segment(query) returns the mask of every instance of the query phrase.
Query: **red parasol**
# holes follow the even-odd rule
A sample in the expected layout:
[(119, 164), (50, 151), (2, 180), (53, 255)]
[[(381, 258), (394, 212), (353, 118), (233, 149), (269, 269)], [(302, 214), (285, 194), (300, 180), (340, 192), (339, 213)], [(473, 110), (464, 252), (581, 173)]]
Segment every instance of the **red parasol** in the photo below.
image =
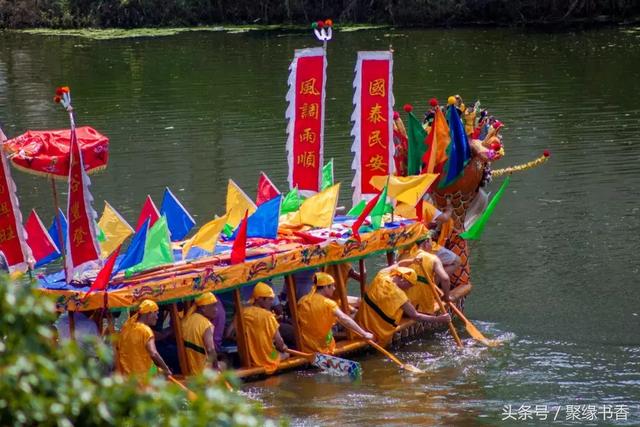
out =
[[(4, 143), (4, 148), (14, 165), (18, 168), (27, 172), (67, 180), (69, 173), (70, 128), (61, 130), (29, 131)], [(76, 128), (77, 139), (81, 150), (85, 171), (89, 173), (101, 170), (107, 167), (109, 148), (109, 139), (92, 128), (87, 126)]]

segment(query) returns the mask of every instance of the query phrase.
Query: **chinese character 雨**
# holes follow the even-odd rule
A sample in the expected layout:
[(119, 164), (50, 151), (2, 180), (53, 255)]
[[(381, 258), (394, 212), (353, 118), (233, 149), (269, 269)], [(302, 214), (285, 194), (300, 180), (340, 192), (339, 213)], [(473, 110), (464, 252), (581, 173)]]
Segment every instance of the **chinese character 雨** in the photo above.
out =
[(298, 165), (301, 165), (308, 168), (309, 167), (315, 167), (316, 165), (316, 156), (314, 152), (310, 151), (306, 151), (302, 153), (297, 155), (297, 159), (296, 160)]
[(369, 87), (369, 95), (375, 96), (376, 95), (384, 97), (385, 95), (385, 80), (381, 78), (380, 79), (376, 79), (370, 82)]
[(381, 105), (376, 103), (374, 106), (372, 106), (369, 112), (368, 117), (368, 121), (371, 123), (375, 124), (381, 122), (385, 122), (387, 121), (384, 117), (382, 113), (382, 107)]
[(387, 148), (381, 136), (381, 131), (379, 130), (375, 130), (370, 133), (368, 139), (368, 146), (371, 147), (378, 145), (382, 148), (385, 149)]
[(385, 160), (384, 159), (382, 155), (375, 155), (370, 158), (368, 163), (366, 165), (371, 171), (375, 171), (378, 170), (382, 172), (386, 172), (387, 163), (383, 161)]
[(315, 88), (316, 82), (316, 78), (311, 78), (309, 79), (301, 82), (300, 89), (300, 94), (305, 95), (319, 95), (319, 91)]
[(318, 119), (319, 111), (319, 104), (317, 103), (304, 103), (300, 108), (300, 117), (303, 118), (311, 118)]
[(316, 139), (316, 133), (311, 130), (311, 128), (305, 128), (301, 134), (300, 135), (300, 141), (303, 142), (307, 142), (311, 144), (315, 143)]

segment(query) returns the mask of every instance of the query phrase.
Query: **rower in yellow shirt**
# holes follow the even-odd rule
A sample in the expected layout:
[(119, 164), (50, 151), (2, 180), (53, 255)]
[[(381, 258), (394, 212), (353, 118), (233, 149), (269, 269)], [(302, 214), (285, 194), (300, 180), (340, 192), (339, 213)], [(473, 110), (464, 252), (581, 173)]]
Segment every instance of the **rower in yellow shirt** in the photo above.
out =
[(408, 298), (404, 291), (417, 284), (417, 275), (415, 271), (409, 268), (395, 265), (380, 271), (366, 290), (362, 302), (355, 319), (357, 323), (366, 329), (372, 331), (381, 345), (385, 345), (389, 343), (403, 315), (415, 320), (434, 322), (447, 322), (451, 319), (448, 314), (437, 316), (426, 315), (418, 312)]
[(405, 291), (409, 299), (419, 312), (430, 314), (435, 313), (438, 309), (435, 297), (429, 283), (438, 284), (444, 293), (443, 301), (449, 301), (450, 285), (450, 279), (439, 257), (430, 252), (431, 246), (431, 241), (429, 237), (416, 241), (417, 251), (414, 252), (413, 257), (402, 260), (397, 263), (401, 266), (411, 268), (417, 273), (417, 284)]
[(154, 334), (151, 327), (157, 323), (159, 309), (156, 303), (148, 299), (142, 301), (137, 312), (126, 321), (121, 330), (117, 348), (117, 369), (119, 373), (141, 377), (147, 375), (150, 371), (154, 363), (159, 368), (163, 370), (167, 375), (171, 375), (171, 372), (156, 348)]
[(254, 288), (252, 296), (249, 302), (251, 305), (243, 309), (244, 327), (251, 366), (260, 366), (264, 367), (267, 374), (273, 373), (279, 365), (280, 361), (288, 357), (287, 348), (279, 332), (279, 325), (274, 314), (271, 310), (275, 298), (275, 294), (270, 286), (262, 282), (258, 282)]
[(338, 307), (337, 303), (332, 299), (335, 289), (335, 279), (330, 275), (323, 272), (316, 272), (313, 278), (314, 287), (310, 293), (299, 300), (298, 305), (298, 319), (300, 330), (301, 350), (305, 352), (317, 352), (329, 354), (333, 354), (335, 347), (335, 341), (332, 333), (332, 329), (336, 321), (368, 340), (373, 338), (372, 334), (364, 330)]
[(187, 363), (187, 370), (186, 375), (196, 375), (202, 373), (207, 366), (217, 370), (218, 366), (217, 356), (213, 339), (214, 327), (212, 322), (215, 318), (217, 309), (217, 299), (210, 291), (197, 297), (182, 321), (183, 338), (186, 351)]

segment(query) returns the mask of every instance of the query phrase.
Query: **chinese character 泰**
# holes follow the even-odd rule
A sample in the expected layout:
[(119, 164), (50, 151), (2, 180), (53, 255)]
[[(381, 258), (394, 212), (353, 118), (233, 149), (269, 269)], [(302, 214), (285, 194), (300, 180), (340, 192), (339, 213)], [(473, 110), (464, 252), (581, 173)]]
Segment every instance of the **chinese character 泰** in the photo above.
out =
[(371, 147), (378, 145), (382, 148), (385, 149), (387, 148), (381, 136), (381, 131), (379, 130), (375, 130), (370, 133), (368, 139), (368, 146)]
[(85, 239), (84, 238), (87, 233), (83, 230), (80, 228), (78, 228), (74, 230), (73, 241), (75, 246), (77, 246), (83, 243), (84, 243)]
[(311, 144), (315, 143), (316, 139), (316, 133), (311, 130), (311, 128), (305, 128), (301, 134), (300, 135), (300, 141), (303, 142), (307, 142)]
[(310, 151), (306, 151), (302, 153), (297, 155), (297, 164), (308, 168), (309, 167), (315, 167), (316, 165), (316, 156), (314, 152)]
[(381, 122), (385, 122), (387, 121), (384, 117), (382, 113), (382, 107), (381, 105), (376, 103), (374, 106), (372, 106), (369, 112), (368, 117), (368, 121), (375, 124)]
[(376, 155), (371, 157), (366, 165), (371, 171), (375, 171), (378, 170), (382, 172), (386, 172), (387, 163), (383, 161), (385, 160), (384, 159), (382, 155)]
[(319, 111), (319, 107), (318, 103), (304, 103), (300, 108), (300, 117), (303, 118), (309, 118), (318, 119)]
[(369, 95), (373, 96), (378, 95), (384, 97), (385, 95), (385, 80), (381, 78), (382, 79), (376, 79), (370, 82), (369, 87)]
[(300, 89), (300, 94), (305, 95), (319, 95), (319, 91), (315, 88), (316, 82), (316, 78), (311, 78), (309, 79), (301, 82)]

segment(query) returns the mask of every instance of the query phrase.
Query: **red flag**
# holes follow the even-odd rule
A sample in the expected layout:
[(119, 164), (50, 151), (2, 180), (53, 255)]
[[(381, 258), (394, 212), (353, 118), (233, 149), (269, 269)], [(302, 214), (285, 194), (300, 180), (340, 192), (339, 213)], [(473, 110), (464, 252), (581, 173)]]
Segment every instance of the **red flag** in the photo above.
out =
[(418, 222), (423, 222), (424, 216), (423, 204), (424, 200), (421, 198), (416, 206), (416, 211)]
[(68, 221), (66, 269), (68, 281), (73, 279), (75, 270), (90, 262), (99, 261), (100, 250), (97, 242), (94, 218), (95, 214), (91, 205), (92, 198), (89, 189), (90, 181), (84, 169), (82, 156), (75, 132), (75, 126), (72, 120), (71, 132), (70, 165), (68, 183), (68, 198), (67, 215)]
[(318, 237), (301, 231), (293, 230), (293, 234), (298, 237), (299, 237), (303, 240), (305, 244), (318, 244), (326, 241), (326, 239), (324, 238)]
[(32, 210), (25, 224), (25, 230), (27, 234), (27, 243), (31, 249), (35, 260), (37, 262), (54, 254), (59, 254), (59, 250), (52, 239), (35, 210)]
[(280, 192), (267, 176), (264, 172), (261, 172), (259, 177), (257, 193), (256, 200), (256, 205), (258, 206), (267, 201), (271, 200), (275, 197), (282, 193)]
[(365, 219), (369, 214), (375, 206), (380, 198), (382, 192), (380, 192), (367, 203), (363, 211), (357, 219), (352, 225), (353, 237), (358, 241), (360, 241), (359, 228), (364, 223)]
[(84, 299), (92, 292), (97, 291), (102, 291), (106, 290), (111, 278), (115, 263), (120, 251), (121, 247), (120, 245), (112, 254), (107, 261), (96, 277), (88, 292), (85, 294)]
[(244, 219), (242, 221), (232, 247), (231, 256), (231, 264), (236, 264), (244, 262), (246, 255), (247, 226), (248, 221), (247, 219), (248, 215), (248, 211), (245, 211)]
[(147, 218), (150, 218), (149, 228), (151, 228), (155, 222), (159, 219), (160, 215), (158, 210), (150, 196), (148, 195), (143, 206), (139, 216), (135, 230), (139, 231), (142, 226), (145, 222)]

